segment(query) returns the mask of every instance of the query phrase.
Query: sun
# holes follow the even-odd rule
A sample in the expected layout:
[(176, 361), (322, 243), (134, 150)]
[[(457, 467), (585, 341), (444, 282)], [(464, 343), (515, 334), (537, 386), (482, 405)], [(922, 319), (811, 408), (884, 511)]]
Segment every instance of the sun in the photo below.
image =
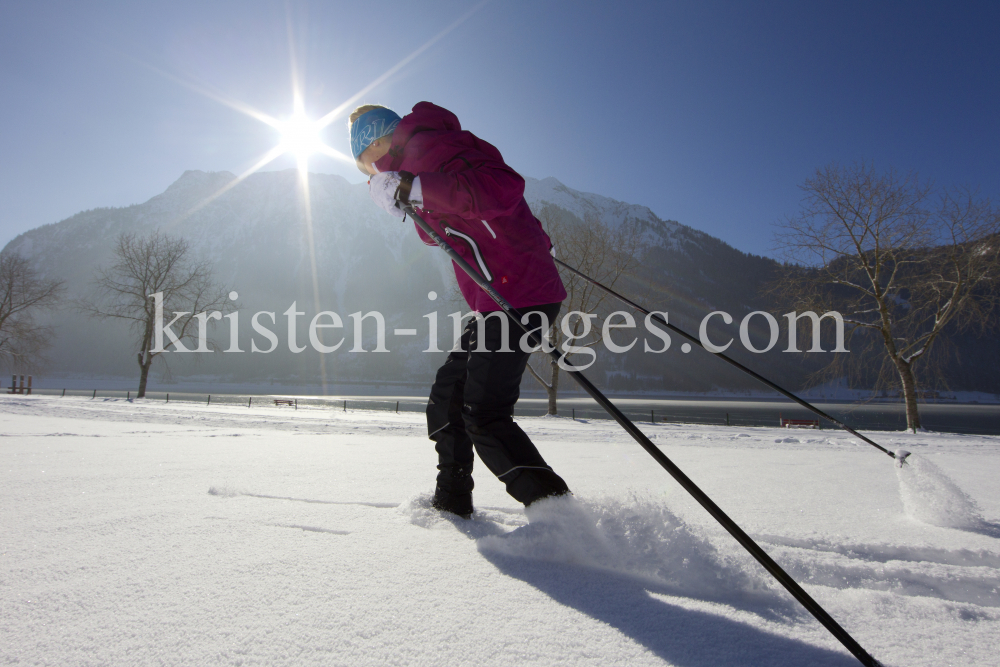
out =
[(318, 152), (323, 152), (324, 145), (320, 135), (321, 127), (317, 121), (309, 118), (302, 109), (298, 109), (285, 121), (280, 121), (278, 128), (281, 136), (281, 147), (284, 152), (293, 154), (299, 160), (303, 160)]

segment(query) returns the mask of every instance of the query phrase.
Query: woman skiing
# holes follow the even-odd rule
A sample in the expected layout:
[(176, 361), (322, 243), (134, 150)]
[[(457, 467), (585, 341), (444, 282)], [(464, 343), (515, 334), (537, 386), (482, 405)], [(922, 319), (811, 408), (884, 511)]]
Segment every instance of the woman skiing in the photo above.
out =
[[(525, 323), (534, 328), (554, 322), (566, 293), (550, 253), (551, 242), (524, 200), (524, 179), (505, 164), (497, 148), (462, 129), (455, 114), (428, 102), (419, 102), (405, 118), (379, 105), (363, 105), (352, 113), (349, 121), (352, 153), (363, 173), (370, 175), (370, 194), (377, 205), (401, 220), (404, 216), (399, 204), (411, 204), (510, 304), (528, 318)], [(428, 431), (439, 457), (437, 483), (432, 506), (469, 519), (473, 511), (473, 447), (485, 465), (505, 484), (509, 494), (527, 506), (539, 499), (569, 493), (567, 485), (546, 463), (532, 442), (511, 417), (530, 352), (522, 350), (517, 336), (504, 340), (509, 331), (521, 330), (474, 281), (455, 266), (459, 286), (470, 307), (486, 319), (473, 318), (465, 328), (458, 347), (437, 372), (427, 410)], [(419, 237), (430, 246), (435, 244), (418, 226)]]

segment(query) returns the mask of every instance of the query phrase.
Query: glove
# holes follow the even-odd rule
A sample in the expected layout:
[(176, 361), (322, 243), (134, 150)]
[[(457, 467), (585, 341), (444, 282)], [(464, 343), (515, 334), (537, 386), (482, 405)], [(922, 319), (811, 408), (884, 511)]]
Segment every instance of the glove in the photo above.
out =
[(370, 196), (377, 205), (398, 219), (402, 219), (404, 215), (399, 202), (407, 203), (418, 206), (422, 203), (422, 191), (419, 178), (407, 172), (388, 171), (376, 174), (371, 177), (369, 181)]
[(401, 220), (405, 217), (403, 212), (398, 206), (394, 193), (398, 191), (400, 180), (399, 172), (391, 171), (374, 174), (369, 181), (369, 192), (374, 203), (394, 217)]

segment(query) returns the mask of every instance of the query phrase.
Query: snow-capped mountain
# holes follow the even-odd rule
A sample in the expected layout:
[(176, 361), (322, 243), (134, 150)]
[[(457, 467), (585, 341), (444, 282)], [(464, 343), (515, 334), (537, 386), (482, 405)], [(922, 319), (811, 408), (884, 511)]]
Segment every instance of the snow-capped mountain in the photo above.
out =
[[(159, 195), (142, 204), (122, 208), (94, 209), (20, 235), (5, 248), (31, 258), (42, 273), (66, 280), (70, 302), (90, 294), (95, 268), (109, 264), (114, 239), (122, 232), (146, 233), (156, 230), (185, 238), (199, 255), (211, 259), (217, 279), (239, 293), (242, 349), (249, 349), (250, 317), (259, 311), (276, 313), (272, 330), (281, 333), (281, 348), (273, 354), (193, 355), (191, 361), (172, 358), (173, 372), (264, 378), (311, 378), (319, 371), (318, 355), (311, 350), (295, 355), (286, 351), (282, 313), (294, 302), (305, 315), (300, 324), (300, 338), (314, 313), (328, 309), (339, 313), (349, 329), (348, 313), (376, 310), (386, 315), (386, 328), (426, 326), (423, 315), (439, 309), (442, 350), (450, 343), (451, 323), (446, 314), (458, 310), (452, 268), (444, 253), (421, 243), (409, 222), (401, 224), (371, 204), (365, 183), (353, 184), (336, 175), (310, 174), (308, 181), (310, 205), (307, 209), (297, 171), (259, 172), (240, 182), (229, 172), (188, 171)], [(775, 262), (747, 255), (701, 232), (672, 221), (661, 220), (647, 208), (568, 188), (554, 178), (527, 179), (525, 197), (536, 212), (550, 206), (582, 225), (594, 218), (616, 225), (628, 220), (641, 224), (645, 238), (644, 271), (633, 282), (656, 286), (656, 309), (679, 309), (678, 318), (698, 316), (698, 304), (734, 309), (734, 317), (754, 301), (756, 285)], [(53, 316), (58, 336), (51, 367), (54, 372), (133, 374), (133, 346), (122, 323), (92, 321), (69, 307)], [(333, 375), (396, 378), (428, 374), (441, 359), (437, 353), (421, 354), (427, 346), (427, 326), (415, 337), (391, 340), (392, 355), (338, 354), (326, 362)], [(680, 383), (699, 374), (682, 361), (671, 378)], [(444, 297), (432, 302), (427, 295), (432, 291)]]

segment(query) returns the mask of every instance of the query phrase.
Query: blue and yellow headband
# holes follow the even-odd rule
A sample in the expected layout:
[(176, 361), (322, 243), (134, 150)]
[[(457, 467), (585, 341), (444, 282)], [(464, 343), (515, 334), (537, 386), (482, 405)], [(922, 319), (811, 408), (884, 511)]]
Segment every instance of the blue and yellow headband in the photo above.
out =
[(361, 115), (351, 126), (350, 132), (351, 136), (351, 148), (355, 161), (376, 140), (393, 132), (401, 119), (396, 113), (387, 108), (376, 108)]

